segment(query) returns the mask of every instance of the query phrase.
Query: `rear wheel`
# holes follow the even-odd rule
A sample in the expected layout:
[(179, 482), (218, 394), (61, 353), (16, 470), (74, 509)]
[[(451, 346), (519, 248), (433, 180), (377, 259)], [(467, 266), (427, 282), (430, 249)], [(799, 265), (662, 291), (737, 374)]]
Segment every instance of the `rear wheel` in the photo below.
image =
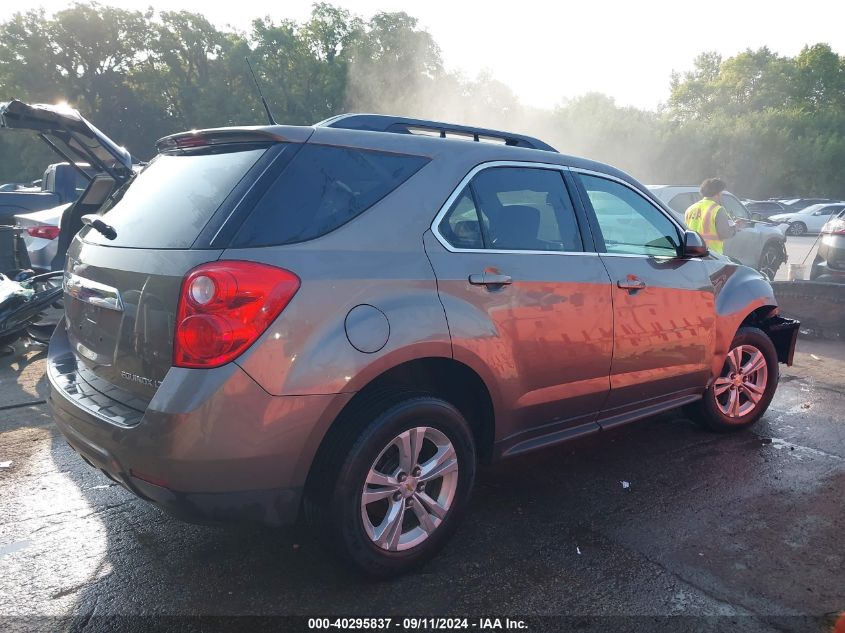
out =
[(791, 235), (798, 236), (805, 234), (807, 230), (807, 226), (802, 222), (795, 222), (790, 224), (786, 232)]
[(476, 461), (473, 437), (467, 421), (453, 405), (433, 396), (415, 396), (385, 405), (376, 405), (361, 414), (368, 418), (363, 429), (345, 453), (336, 452), (338, 458), (327, 485), (317, 487), (312, 502), (318, 506), (318, 517), (325, 536), (346, 560), (365, 574), (376, 577), (387, 577), (403, 573), (433, 557), (445, 544), (457, 525), (469, 498), (475, 475)]
[(701, 400), (687, 407), (686, 411), (692, 418), (707, 428), (717, 431), (732, 431), (746, 428), (757, 422), (767, 409), (774, 395), (778, 381), (778, 363), (776, 351), (769, 337), (760, 329), (753, 327), (742, 327), (735, 336), (719, 376), (713, 381)]

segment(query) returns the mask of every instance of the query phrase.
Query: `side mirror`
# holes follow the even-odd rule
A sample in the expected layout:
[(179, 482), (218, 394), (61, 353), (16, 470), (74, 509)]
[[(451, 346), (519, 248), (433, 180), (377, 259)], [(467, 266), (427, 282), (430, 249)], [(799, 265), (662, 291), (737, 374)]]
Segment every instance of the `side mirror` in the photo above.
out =
[(686, 258), (703, 257), (707, 255), (709, 251), (705, 241), (697, 232), (688, 230), (684, 232), (683, 243), (681, 250), (681, 256)]

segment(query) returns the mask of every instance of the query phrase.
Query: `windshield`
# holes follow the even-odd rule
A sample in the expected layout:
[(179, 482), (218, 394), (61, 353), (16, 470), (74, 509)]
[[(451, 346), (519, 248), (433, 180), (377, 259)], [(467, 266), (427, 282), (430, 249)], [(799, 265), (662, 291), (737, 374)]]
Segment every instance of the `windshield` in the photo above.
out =
[(267, 149), (262, 147), (244, 150), (197, 154), (165, 154), (157, 156), (131, 183), (115, 204), (104, 215), (103, 220), (116, 230), (117, 238), (109, 240), (96, 231), (90, 230), (84, 233), (85, 241), (111, 246), (142, 248), (189, 248), (215, 212), (244, 176)]

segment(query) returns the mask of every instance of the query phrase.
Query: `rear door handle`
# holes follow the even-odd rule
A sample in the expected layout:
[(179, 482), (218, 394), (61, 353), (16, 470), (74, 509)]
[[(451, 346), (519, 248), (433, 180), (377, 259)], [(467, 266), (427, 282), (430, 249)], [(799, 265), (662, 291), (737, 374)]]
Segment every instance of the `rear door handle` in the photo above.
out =
[(618, 288), (630, 291), (635, 291), (644, 289), (646, 287), (646, 283), (639, 279), (635, 277), (622, 280), (618, 280), (617, 283)]
[(480, 274), (471, 274), (469, 277), (470, 284), (475, 285), (496, 286), (512, 284), (512, 277), (508, 275), (485, 272)]

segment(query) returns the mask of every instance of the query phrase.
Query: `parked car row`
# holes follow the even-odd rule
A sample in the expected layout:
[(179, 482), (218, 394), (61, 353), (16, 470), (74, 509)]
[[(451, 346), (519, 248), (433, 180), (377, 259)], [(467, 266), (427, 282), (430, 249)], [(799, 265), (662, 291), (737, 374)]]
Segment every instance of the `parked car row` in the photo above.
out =
[(45, 105), (29, 105), (17, 100), (0, 105), (0, 128), (37, 131), (39, 135), (65, 162), (49, 165), (37, 187), (0, 191), (0, 225), (16, 225), (24, 229), (23, 238), (26, 244), (31, 265), (37, 272), (63, 269), (66, 251), (72, 237), (82, 226), (82, 215), (95, 211), (111, 192), (126, 182), (138, 169), (130, 154), (73, 110)]
[(774, 222), (788, 223), (787, 232), (791, 235), (803, 235), (807, 233), (819, 233), (827, 222), (841, 213), (845, 208), (845, 202), (837, 202), (833, 203), (819, 203), (808, 206), (799, 211), (773, 215), (769, 219)]
[[(821, 227), (831, 214), (830, 210), (825, 208), (829, 205), (842, 204), (839, 200), (824, 198), (791, 198), (793, 199), (744, 200), (743, 203), (754, 219), (766, 219), (776, 222), (786, 222), (790, 225), (788, 233), (794, 235), (801, 235), (807, 232), (818, 232)], [(815, 212), (822, 210), (827, 217), (820, 222), (816, 220), (805, 221), (810, 207)]]

